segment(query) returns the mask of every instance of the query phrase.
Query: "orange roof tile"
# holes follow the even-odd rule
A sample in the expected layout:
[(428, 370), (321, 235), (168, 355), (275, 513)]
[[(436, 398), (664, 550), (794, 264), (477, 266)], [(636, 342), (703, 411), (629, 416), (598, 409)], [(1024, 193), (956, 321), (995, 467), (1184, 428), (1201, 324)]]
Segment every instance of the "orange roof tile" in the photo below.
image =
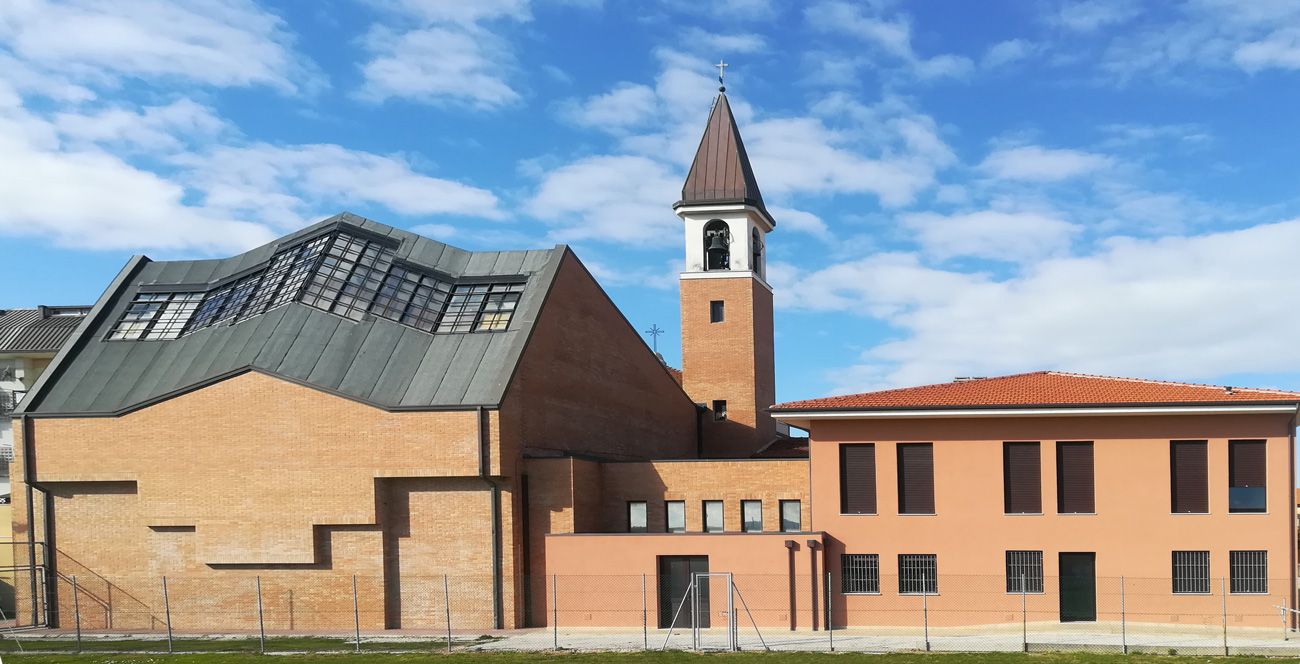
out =
[(1041, 371), (997, 377), (966, 379), (945, 383), (782, 403), (772, 407), (777, 411), (881, 409), (900, 409), (981, 407), (1072, 406), (1284, 403), (1300, 403), (1300, 392), (1196, 384), (1102, 376), (1052, 371)]

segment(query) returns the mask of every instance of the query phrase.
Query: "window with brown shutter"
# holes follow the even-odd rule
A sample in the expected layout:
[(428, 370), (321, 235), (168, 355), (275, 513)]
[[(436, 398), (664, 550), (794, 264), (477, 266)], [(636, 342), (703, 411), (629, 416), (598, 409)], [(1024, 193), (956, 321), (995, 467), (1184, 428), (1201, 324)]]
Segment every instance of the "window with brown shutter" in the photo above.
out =
[(1057, 499), (1057, 512), (1061, 514), (1095, 514), (1095, 496), (1093, 442), (1077, 442), (1058, 442), (1056, 447)]
[(1266, 511), (1266, 444), (1264, 440), (1229, 440), (1229, 512), (1238, 513), (1261, 513)]
[(900, 514), (935, 514), (934, 492), (933, 449), (932, 443), (899, 443), (897, 449), (898, 497)]
[(848, 444), (840, 446), (841, 514), (875, 514), (877, 510), (876, 495), (874, 444)]
[(1004, 511), (1008, 514), (1037, 514), (1042, 512), (1041, 497), (1041, 467), (1039, 442), (1004, 442), (1003, 468), (1004, 490)]
[(1207, 442), (1203, 441), (1171, 441), (1171, 508), (1173, 513), (1208, 513), (1208, 491)]

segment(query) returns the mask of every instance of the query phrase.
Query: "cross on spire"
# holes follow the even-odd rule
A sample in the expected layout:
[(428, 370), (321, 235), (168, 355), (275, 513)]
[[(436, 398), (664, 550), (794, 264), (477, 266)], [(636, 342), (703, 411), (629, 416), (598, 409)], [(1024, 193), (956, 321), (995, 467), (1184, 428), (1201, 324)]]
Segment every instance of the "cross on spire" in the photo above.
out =
[(719, 63), (713, 66), (719, 69), (718, 79), (719, 83), (719, 92), (725, 92), (725, 86), (724, 82), (725, 68), (729, 66), (726, 62), (720, 59)]

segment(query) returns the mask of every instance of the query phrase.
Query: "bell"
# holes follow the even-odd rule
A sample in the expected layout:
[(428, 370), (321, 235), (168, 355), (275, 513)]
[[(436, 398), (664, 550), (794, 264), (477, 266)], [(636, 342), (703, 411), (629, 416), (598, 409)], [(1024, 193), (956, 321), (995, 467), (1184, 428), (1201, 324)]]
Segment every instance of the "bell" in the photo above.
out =
[(710, 243), (707, 249), (710, 251), (719, 250), (726, 251), (728, 247), (723, 237), (719, 234), (716, 234), (711, 237)]

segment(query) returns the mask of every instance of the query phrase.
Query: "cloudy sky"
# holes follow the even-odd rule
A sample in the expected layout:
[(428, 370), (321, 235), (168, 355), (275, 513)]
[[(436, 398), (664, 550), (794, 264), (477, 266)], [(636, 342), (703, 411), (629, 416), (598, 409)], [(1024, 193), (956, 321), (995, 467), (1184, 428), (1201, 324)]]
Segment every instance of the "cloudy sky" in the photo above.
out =
[(0, 306), (91, 302), (132, 253), (159, 259), (210, 257), (238, 252), (343, 209), (473, 250), (571, 244), (638, 328), (666, 328), (659, 348), (670, 362), (679, 359), (676, 278), (682, 259), (680, 223), (671, 210), (715, 93), (713, 62), (726, 58), (729, 94), (777, 229), (768, 242), (778, 310), (777, 343), (780, 400), (1038, 368), (1300, 389), (1300, 25), (1300, 4), (1289, 0), (1152, 2), (1113, 0), (934, 3), (743, 0), (315, 0), (4, 0), (0, 16)]

